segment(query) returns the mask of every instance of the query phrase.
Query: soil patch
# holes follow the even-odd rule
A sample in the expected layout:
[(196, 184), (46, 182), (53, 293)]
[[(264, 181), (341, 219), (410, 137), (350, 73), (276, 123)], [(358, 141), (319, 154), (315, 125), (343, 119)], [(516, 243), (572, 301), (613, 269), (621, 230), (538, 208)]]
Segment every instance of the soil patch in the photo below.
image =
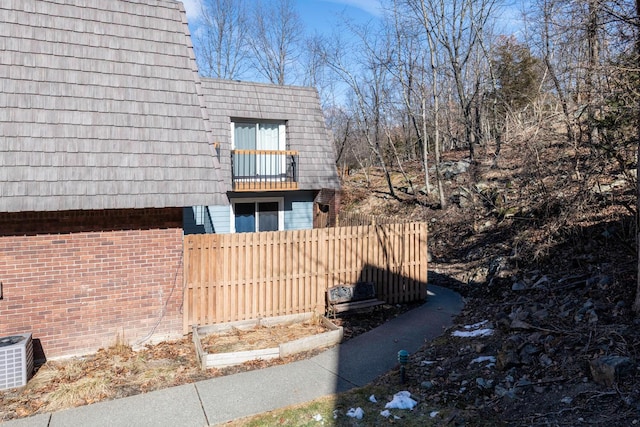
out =
[(233, 327), (230, 331), (222, 333), (210, 334), (201, 338), (203, 349), (210, 354), (226, 353), (242, 351), (265, 349), (276, 347), (280, 344), (323, 333), (328, 331), (321, 323), (312, 321), (300, 323), (294, 323), (286, 325), (265, 326), (263, 325), (245, 330)]

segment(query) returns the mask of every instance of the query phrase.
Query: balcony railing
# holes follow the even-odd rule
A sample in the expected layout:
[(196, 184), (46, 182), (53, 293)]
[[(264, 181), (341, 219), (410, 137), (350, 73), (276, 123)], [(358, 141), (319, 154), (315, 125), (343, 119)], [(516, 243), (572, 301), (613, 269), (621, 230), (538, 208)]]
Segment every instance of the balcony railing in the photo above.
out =
[(231, 152), (232, 173), (233, 191), (265, 191), (298, 190), (298, 151), (272, 150), (250, 150), (238, 149)]

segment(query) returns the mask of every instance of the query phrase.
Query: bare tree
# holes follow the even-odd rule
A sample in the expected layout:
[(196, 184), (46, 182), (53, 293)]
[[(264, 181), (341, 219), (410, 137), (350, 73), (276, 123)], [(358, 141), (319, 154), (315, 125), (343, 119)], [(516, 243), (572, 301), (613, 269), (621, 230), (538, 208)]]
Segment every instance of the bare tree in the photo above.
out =
[[(385, 104), (390, 94), (388, 77), (386, 59), (387, 45), (377, 46), (381, 39), (372, 36), (370, 26), (350, 27), (357, 38), (357, 44), (347, 46), (341, 38), (337, 37), (333, 42), (325, 45), (323, 56), (324, 62), (351, 91), (353, 102), (353, 115), (356, 131), (366, 142), (372, 154), (382, 169), (391, 197), (397, 197), (391, 178), (391, 172), (385, 158), (384, 145), (387, 141), (384, 130), (385, 112)], [(346, 52), (358, 52), (357, 56), (346, 55)]]
[[(422, 87), (424, 80), (424, 63), (423, 50), (420, 45), (419, 32), (414, 23), (404, 17), (399, 0), (393, 0), (391, 15), (388, 23), (389, 51), (388, 71), (398, 82), (401, 101), (398, 106), (405, 143), (405, 150), (413, 152), (415, 148), (409, 147), (411, 139), (416, 138), (419, 146), (424, 174), (424, 181), (427, 195), (432, 191), (429, 176), (428, 147), (429, 149), (424, 111), (424, 94)], [(387, 131), (388, 137), (391, 143), (391, 132)], [(399, 168), (403, 169), (400, 160), (398, 159)], [(406, 178), (412, 188), (411, 179)]]
[(244, 2), (237, 0), (202, 0), (202, 20), (201, 25), (195, 36), (197, 42), (194, 47), (196, 52), (200, 72), (206, 76), (227, 79), (237, 79), (241, 77), (248, 66), (248, 48), (247, 41), (248, 21)]
[(254, 58), (253, 65), (256, 71), (273, 84), (283, 85), (294, 80), (291, 76), (290, 71), (295, 66), (300, 54), (300, 46), (304, 32), (303, 24), (295, 8), (294, 0), (275, 0), (266, 2), (262, 0), (258, 0), (255, 4), (250, 44)]
[(407, 4), (420, 20), (431, 35), (432, 39), (445, 53), (446, 63), (453, 81), (453, 85), (460, 108), (465, 137), (471, 159), (474, 160), (474, 145), (476, 141), (472, 111), (473, 101), (477, 95), (479, 78), (470, 78), (472, 71), (470, 67), (475, 55), (482, 54), (479, 44), (480, 38), (496, 4), (496, 0), (406, 0)]
[[(436, 177), (440, 206), (443, 210), (446, 206), (447, 202), (444, 194), (443, 179), (440, 170), (440, 155), (441, 151), (440, 130), (440, 98), (438, 80), (438, 67), (439, 69), (438, 55), (436, 54), (435, 45), (431, 32), (427, 30), (427, 37), (430, 55), (429, 56), (432, 75), (432, 91), (433, 113), (433, 126), (434, 130), (433, 137), (434, 143), (435, 165)], [(424, 119), (426, 122), (426, 100), (423, 100), (423, 109)]]
[[(639, 181), (640, 175), (640, 108), (638, 108), (637, 116), (637, 127), (636, 134), (638, 145), (636, 171), (636, 175), (638, 178), (636, 180), (636, 193), (637, 197), (635, 222), (636, 230), (636, 243), (638, 258), (636, 273), (637, 277), (637, 285), (635, 301), (633, 307), (635, 314), (640, 316), (640, 273), (640, 249), (640, 185)], [(635, 25), (636, 23), (635, 39), (636, 67), (640, 70), (640, 0), (636, 0), (635, 3), (636, 8)], [(640, 107), (640, 99), (638, 102), (638, 107)]]
[(554, 96), (561, 109), (567, 142), (573, 147), (576, 153), (574, 167), (575, 175), (578, 179), (581, 174), (578, 154), (579, 140), (578, 106), (576, 104), (580, 71), (576, 65), (581, 62), (576, 58), (583, 57), (580, 38), (577, 33), (578, 26), (577, 17), (565, 0), (540, 0), (532, 7), (533, 11), (534, 28), (537, 28), (539, 39), (539, 49), (546, 68), (545, 75), (549, 77), (552, 83), (552, 88), (547, 88)]
[[(440, 168), (440, 154), (441, 150), (440, 131), (440, 110), (439, 75), (440, 61), (433, 34), (431, 30), (431, 23), (426, 14), (424, 3), (414, 2), (406, 2), (402, 0), (394, 2), (394, 23), (396, 28), (397, 52), (395, 64), (399, 69), (395, 72), (403, 90), (403, 98), (407, 112), (415, 124), (415, 130), (421, 143), (426, 189), (430, 193), (428, 160), (429, 152), (429, 147), (433, 147), (435, 160), (436, 182), (440, 207), (446, 207), (446, 201)], [(414, 50), (425, 52), (422, 56), (414, 59)], [(408, 6), (413, 13), (407, 15), (402, 6)], [(414, 23), (418, 23), (417, 28), (410, 33), (406, 30), (415, 28)], [(426, 71), (428, 61), (430, 74)], [(418, 109), (412, 108), (412, 104), (416, 104)], [(427, 130), (431, 127), (431, 137)], [(426, 41), (426, 46), (419, 46)], [(417, 122), (422, 122), (418, 127)]]
[(354, 159), (350, 157), (351, 153), (349, 143), (352, 136), (352, 119), (344, 108), (335, 106), (325, 109), (325, 121), (327, 126), (331, 132), (334, 143), (334, 148), (336, 152), (336, 165), (342, 172), (347, 172), (354, 163)]
[(597, 76), (599, 65), (599, 41), (598, 37), (599, 27), (599, 22), (601, 14), (601, 0), (588, 0), (588, 14), (586, 26), (586, 32), (588, 47), (588, 59), (585, 74), (587, 116), (588, 138), (590, 145), (597, 144), (598, 136), (596, 122), (596, 113), (597, 107), (595, 103), (598, 91)]

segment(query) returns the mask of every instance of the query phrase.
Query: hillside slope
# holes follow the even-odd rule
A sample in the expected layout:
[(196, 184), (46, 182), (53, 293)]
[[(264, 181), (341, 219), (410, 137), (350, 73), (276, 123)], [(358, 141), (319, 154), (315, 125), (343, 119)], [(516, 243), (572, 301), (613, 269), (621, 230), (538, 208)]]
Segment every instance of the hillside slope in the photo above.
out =
[(413, 191), (399, 172), (393, 176), (399, 198), (391, 197), (379, 170), (355, 171), (344, 178), (343, 210), (353, 212), (395, 215), (429, 222), (430, 282), (458, 290), (467, 300), (463, 314), (457, 319), (458, 330), (465, 326), (491, 330), (491, 336), (454, 337), (449, 330), (441, 338), (412, 356), (408, 390), (430, 405), (446, 407), (450, 425), (633, 425), (640, 421), (640, 372), (636, 363), (640, 349), (638, 322), (631, 311), (636, 285), (634, 153), (630, 152), (609, 158), (594, 149), (575, 150), (560, 142), (530, 137), (505, 146), (494, 168), (491, 150), (481, 147), (476, 165), (465, 159), (466, 152), (448, 153), (442, 165), (448, 206), (440, 210), (433, 192), (427, 197), (418, 164), (407, 162), (402, 165), (413, 182)]

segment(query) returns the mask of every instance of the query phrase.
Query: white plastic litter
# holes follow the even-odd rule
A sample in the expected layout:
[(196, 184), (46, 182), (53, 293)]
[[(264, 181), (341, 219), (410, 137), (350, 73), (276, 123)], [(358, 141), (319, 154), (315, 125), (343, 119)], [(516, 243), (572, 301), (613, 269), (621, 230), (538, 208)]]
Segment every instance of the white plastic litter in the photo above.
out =
[(321, 422), (323, 419), (323, 417), (319, 414), (317, 414), (313, 417), (314, 421)]
[(355, 409), (354, 408), (350, 408), (346, 415), (350, 417), (358, 419), (362, 419), (364, 414), (363, 410), (359, 407)]
[(372, 395), (369, 397), (369, 401), (373, 403), (377, 403), (377, 400), (374, 395)]
[(407, 391), (400, 391), (394, 395), (393, 400), (385, 405), (385, 409), (408, 409), (412, 410), (418, 403), (410, 397), (411, 393)]

